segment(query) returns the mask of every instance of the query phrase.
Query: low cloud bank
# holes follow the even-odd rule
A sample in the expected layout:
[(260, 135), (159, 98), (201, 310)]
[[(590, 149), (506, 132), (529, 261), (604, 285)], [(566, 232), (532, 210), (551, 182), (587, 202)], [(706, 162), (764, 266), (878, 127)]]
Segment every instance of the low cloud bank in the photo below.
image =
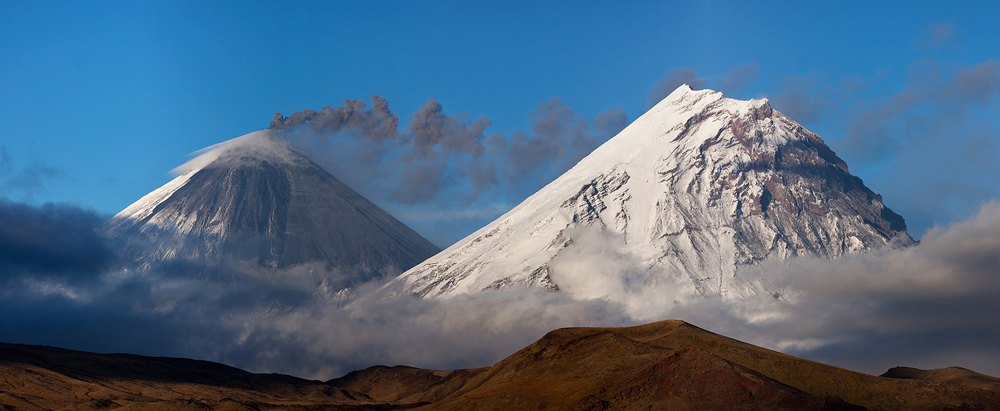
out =
[[(601, 302), (581, 302), (534, 288), (459, 298), (444, 302), (405, 298), (363, 308), (345, 308), (336, 291), (323, 288), (325, 278), (338, 276), (336, 272), (324, 272), (321, 267), (297, 267), (263, 276), (252, 270), (193, 278), (176, 276), (166, 272), (112, 273), (86, 284), (43, 286), (33, 283), (7, 285), (0, 293), (0, 328), (4, 329), (3, 341), (47, 345), (98, 352), (120, 352), (214, 360), (256, 372), (278, 372), (325, 380), (377, 364), (396, 365), (400, 364), (437, 369), (454, 369), (490, 365), (557, 328), (570, 325), (620, 324), (629, 320)], [(376, 283), (361, 285), (357, 290), (360, 295), (381, 285)]]
[(91, 277), (107, 266), (113, 254), (93, 230), (106, 219), (92, 211), (65, 204), (47, 204), (37, 207), (22, 203), (15, 203), (0, 199), (0, 284), (24, 281), (40, 281), (48, 279), (73, 279), (80, 276)]
[[(4, 341), (52, 345), (93, 351), (178, 356), (219, 361), (258, 372), (278, 372), (323, 379), (377, 364), (449, 369), (490, 365), (556, 328), (568, 326), (624, 326), (665, 319), (682, 319), (717, 333), (803, 357), (874, 374), (897, 365), (932, 368), (956, 365), (1000, 376), (1000, 268), (1000, 202), (984, 204), (978, 214), (965, 221), (928, 231), (920, 245), (828, 261), (807, 257), (771, 263), (740, 273), (749, 278), (761, 278), (786, 291), (781, 298), (765, 295), (747, 298), (696, 297), (668, 282), (649, 284), (635, 282), (637, 277), (604, 275), (602, 287), (589, 287), (585, 281), (610, 272), (631, 270), (639, 264), (616, 252), (605, 255), (606, 265), (580, 265), (573, 270), (580, 284), (566, 283), (567, 292), (550, 293), (537, 289), (516, 289), (436, 301), (403, 298), (382, 304), (345, 308), (344, 295), (324, 285), (341, 273), (310, 264), (276, 272), (237, 266), (209, 270), (175, 266), (142, 271), (73, 270), (57, 276), (37, 276), (31, 281), (5, 281), (0, 289), (0, 323)], [(355, 295), (362, 295), (380, 285), (371, 283), (358, 287)], [(57, 255), (59, 246), (42, 249)]]
[(797, 294), (789, 306), (772, 305), (773, 319), (749, 325), (748, 329), (767, 344), (791, 353), (873, 373), (897, 365), (934, 368), (956, 365), (1000, 376), (1000, 299), (995, 298), (1000, 294), (1000, 203), (992, 201), (982, 206), (978, 214), (965, 221), (929, 230), (917, 246), (900, 250), (886, 250), (868, 255), (847, 257), (832, 261), (803, 258), (759, 268)]

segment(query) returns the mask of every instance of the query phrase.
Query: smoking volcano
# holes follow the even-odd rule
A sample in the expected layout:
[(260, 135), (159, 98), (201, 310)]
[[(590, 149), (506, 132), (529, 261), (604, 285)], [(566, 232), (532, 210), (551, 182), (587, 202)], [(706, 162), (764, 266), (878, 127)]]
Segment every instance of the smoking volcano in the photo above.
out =
[(819, 137), (770, 107), (767, 99), (742, 101), (724, 98), (721, 92), (680, 87), (617, 135), (581, 160), (577, 165), (495, 221), (395, 279), (375, 294), (381, 299), (403, 294), (435, 299), (519, 286), (543, 287), (552, 291), (565, 290), (578, 297), (593, 298), (624, 290), (640, 290), (667, 283), (680, 295), (718, 295), (724, 298), (766, 294), (778, 298), (782, 291), (760, 277), (740, 274), (739, 269), (769, 260), (808, 255), (830, 258), (876, 249), (890, 244), (913, 245), (903, 218), (884, 205), (881, 196), (871, 191)]

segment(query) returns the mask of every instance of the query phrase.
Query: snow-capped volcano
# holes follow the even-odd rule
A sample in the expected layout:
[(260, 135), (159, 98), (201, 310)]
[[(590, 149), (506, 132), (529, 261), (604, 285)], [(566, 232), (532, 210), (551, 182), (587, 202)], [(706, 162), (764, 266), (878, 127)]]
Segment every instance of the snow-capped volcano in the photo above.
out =
[[(624, 281), (646, 283), (669, 279), (694, 293), (734, 296), (773, 292), (765, 283), (736, 274), (739, 267), (754, 265), (768, 259), (808, 254), (829, 258), (883, 247), (889, 243), (912, 244), (903, 219), (884, 205), (881, 198), (848, 172), (848, 167), (819, 137), (770, 107), (767, 100), (737, 101), (710, 90), (694, 91), (683, 85), (563, 175), (490, 224), (406, 272), (375, 293), (377, 299), (407, 294), (432, 299), (525, 285), (560, 290), (567, 270), (585, 269), (593, 264)], [(603, 260), (618, 260), (619, 264), (605, 264)]]
[(350, 282), (364, 281), (369, 276), (384, 276), (388, 267), (397, 273), (413, 266), (439, 251), (437, 247), (288, 146), (276, 131), (261, 130), (202, 150), (202, 154), (177, 169), (178, 177), (129, 206), (102, 226), (102, 233), (122, 244), (121, 251), (126, 263), (146, 266), (171, 259), (193, 259), (212, 262), (240, 261), (272, 268), (281, 268), (309, 262), (320, 262), (332, 267), (367, 274)]

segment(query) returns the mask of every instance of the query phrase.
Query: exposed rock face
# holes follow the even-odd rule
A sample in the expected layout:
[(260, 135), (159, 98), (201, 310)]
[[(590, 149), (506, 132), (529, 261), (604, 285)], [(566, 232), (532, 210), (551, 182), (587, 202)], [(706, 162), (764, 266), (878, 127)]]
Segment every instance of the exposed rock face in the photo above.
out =
[(183, 259), (213, 262), (239, 261), (271, 268), (282, 268), (305, 263), (318, 262), (359, 275), (348, 282), (356, 283), (386, 274), (389, 266), (397, 273), (413, 266), (438, 252), (438, 248), (272, 135), (270, 131), (259, 131), (219, 145), (187, 164), (188, 169), (172, 181), (140, 199), (103, 225), (100, 231), (121, 243), (123, 258), (127, 264), (145, 266), (175, 259)]
[(560, 177), (492, 223), (407, 272), (379, 291), (378, 299), (407, 294), (432, 299), (526, 284), (559, 291), (558, 262), (610, 249), (634, 262), (629, 269), (639, 282), (670, 279), (699, 294), (717, 294), (729, 297), (776, 292), (761, 282), (738, 276), (737, 269), (767, 260), (808, 254), (830, 259), (894, 244), (913, 244), (902, 218), (884, 205), (881, 198), (850, 173), (846, 164), (817, 136), (770, 107), (767, 100), (736, 101), (709, 90), (693, 91), (684, 85)]

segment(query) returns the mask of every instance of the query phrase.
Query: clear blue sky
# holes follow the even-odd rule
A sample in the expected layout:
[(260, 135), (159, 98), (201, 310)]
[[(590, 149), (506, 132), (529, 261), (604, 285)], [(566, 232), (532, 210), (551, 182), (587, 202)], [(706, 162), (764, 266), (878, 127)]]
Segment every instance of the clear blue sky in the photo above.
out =
[[(533, 127), (530, 113), (555, 96), (582, 118), (592, 120), (608, 108), (621, 107), (631, 121), (645, 112), (649, 90), (663, 78), (689, 72), (706, 86), (740, 99), (769, 97), (775, 107), (822, 136), (889, 206), (905, 217), (915, 237), (932, 225), (966, 218), (985, 201), (1000, 197), (1000, 2), (810, 2), (531, 2), (325, 2), (288, 4), (281, 2), (0, 2), (0, 108), (4, 125), (0, 134), (0, 199), (26, 203), (70, 202), (111, 215), (171, 179), (168, 173), (196, 150), (267, 126), (274, 112), (288, 113), (378, 95), (385, 97), (403, 126), (429, 97), (440, 102), (446, 113), (489, 117), (493, 125), (486, 132), (506, 135)], [(493, 191), (472, 202), (434, 201), (413, 205), (372, 198), (442, 247), (462, 237), (520, 201), (524, 194)], [(438, 209), (469, 212), (445, 224)]]

